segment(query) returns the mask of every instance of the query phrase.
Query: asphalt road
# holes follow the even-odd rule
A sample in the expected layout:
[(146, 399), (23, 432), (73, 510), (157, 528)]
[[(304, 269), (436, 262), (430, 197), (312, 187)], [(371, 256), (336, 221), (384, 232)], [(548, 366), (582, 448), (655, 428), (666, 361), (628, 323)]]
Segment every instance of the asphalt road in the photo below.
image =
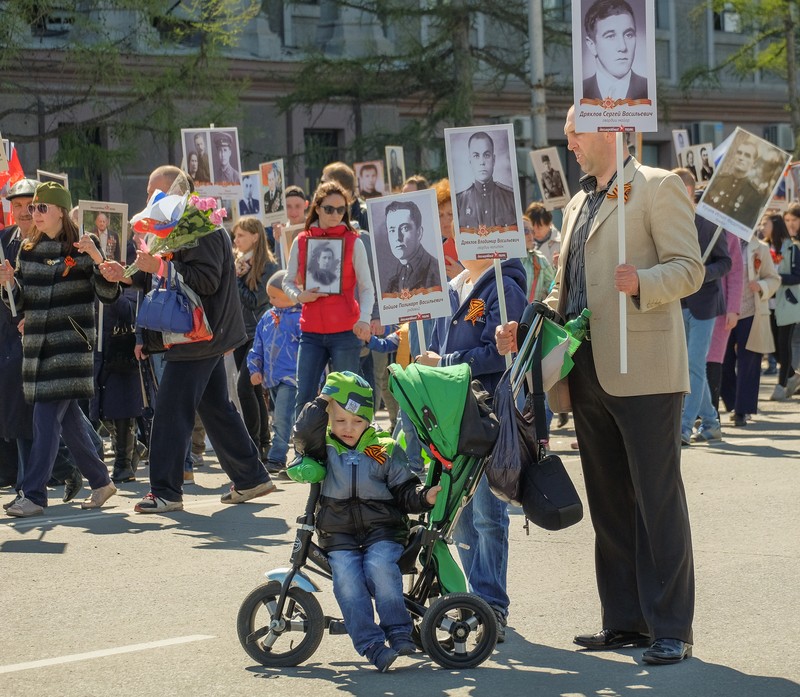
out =
[[(800, 508), (799, 399), (784, 404), (763, 402), (764, 412), (746, 429), (725, 428), (725, 442), (684, 448), (683, 468), (692, 522), (697, 580), (694, 657), (676, 666), (651, 667), (641, 662), (641, 648), (607, 653), (584, 653), (572, 644), (573, 634), (601, 628), (593, 574), (593, 535), (588, 519), (565, 531), (550, 533), (533, 527), (527, 536), (519, 512), (512, 515), (509, 587), (512, 604), (507, 641), (479, 668), (461, 671), (442, 669), (420, 655), (399, 659), (390, 674), (380, 675), (355, 653), (347, 637), (328, 635), (305, 666), (281, 670), (258, 667), (241, 649), (236, 634), (236, 615), (241, 601), (269, 569), (287, 565), (295, 520), (302, 510), (307, 487), (286, 481), (267, 498), (233, 507), (218, 502), (227, 480), (213, 459), (195, 475), (197, 484), (187, 488), (186, 511), (158, 516), (133, 514), (133, 504), (148, 490), (144, 481), (128, 485), (101, 511), (82, 512), (76, 504), (60, 504), (61, 489), (53, 490), (46, 517), (0, 522), (0, 697), (143, 695), (354, 695), (358, 697), (420, 695), (491, 697), (498, 695), (587, 696), (647, 695), (774, 697), (800, 696)], [(553, 448), (563, 456), (576, 484), (583, 489), (578, 457), (569, 447), (572, 424), (553, 435)], [(331, 588), (325, 581), (319, 599), (327, 613), (337, 614)], [(764, 400), (772, 389), (774, 378), (761, 389)]]

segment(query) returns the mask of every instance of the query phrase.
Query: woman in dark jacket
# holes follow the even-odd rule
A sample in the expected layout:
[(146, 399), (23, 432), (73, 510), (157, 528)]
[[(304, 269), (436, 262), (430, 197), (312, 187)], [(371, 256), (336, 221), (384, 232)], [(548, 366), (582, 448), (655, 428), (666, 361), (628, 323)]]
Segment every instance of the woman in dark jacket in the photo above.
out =
[(237, 391), (245, 424), (251, 437), (260, 450), (262, 461), (266, 459), (270, 444), (268, 412), (263, 389), (260, 385), (252, 385), (245, 360), (252, 345), (259, 320), (270, 307), (266, 289), (268, 279), (280, 268), (267, 244), (266, 232), (261, 222), (256, 217), (243, 217), (238, 220), (233, 230), (237, 284), (248, 341), (234, 351), (235, 364), (238, 371)]
[(103, 260), (98, 239), (92, 235), (79, 236), (78, 230), (67, 214), (72, 205), (70, 193), (59, 184), (48, 182), (37, 187), (30, 209), (33, 216), (34, 226), (19, 252), (16, 275), (7, 261), (0, 269), (0, 283), (12, 282), (17, 308), (24, 312), (23, 361), (23, 391), (26, 401), (33, 404), (33, 441), (29, 460), (19, 482), (17, 498), (7, 509), (8, 516), (27, 517), (42, 514), (47, 504), (46, 484), (50, 477), (61, 435), (72, 453), (81, 472), (89, 479), (93, 494), (81, 504), (83, 508), (99, 508), (116, 490), (90, 439), (78, 402), (94, 395), (93, 354), (96, 336), (93, 302), (95, 295), (103, 302), (113, 301), (119, 293), (118, 284), (104, 279), (97, 267)]

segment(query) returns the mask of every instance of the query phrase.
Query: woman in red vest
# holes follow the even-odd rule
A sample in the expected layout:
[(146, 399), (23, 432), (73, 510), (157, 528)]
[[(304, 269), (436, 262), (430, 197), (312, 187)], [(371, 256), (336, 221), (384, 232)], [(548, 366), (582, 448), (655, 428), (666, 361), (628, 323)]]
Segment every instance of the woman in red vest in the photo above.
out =
[(370, 338), (370, 318), (374, 300), (374, 292), (366, 251), (357, 231), (350, 226), (348, 196), (337, 182), (322, 183), (314, 195), (306, 221), (306, 229), (297, 236), (291, 248), (283, 289), (292, 301), (302, 304), (300, 324), (302, 333), (299, 347), (298, 364), (296, 413), (317, 396), (324, 369), (330, 361), (332, 371), (359, 372), (359, 357), (363, 343)]

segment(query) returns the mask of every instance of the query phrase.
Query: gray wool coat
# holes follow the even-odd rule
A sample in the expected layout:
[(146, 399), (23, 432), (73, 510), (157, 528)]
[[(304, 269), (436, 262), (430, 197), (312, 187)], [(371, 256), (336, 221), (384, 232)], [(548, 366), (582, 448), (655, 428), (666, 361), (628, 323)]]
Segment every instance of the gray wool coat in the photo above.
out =
[[(89, 256), (76, 251), (70, 255), (75, 263), (64, 276), (67, 265), (61, 242), (44, 237), (31, 249), (20, 248), (16, 273), (15, 297), (18, 309), (24, 311), (23, 358), (22, 370), (24, 398), (29, 403), (91, 398), (95, 392), (93, 365), (96, 332), (93, 306), (95, 295), (103, 302), (113, 302), (119, 294), (119, 286), (104, 279)], [(99, 239), (92, 235), (95, 244), (100, 249)]]

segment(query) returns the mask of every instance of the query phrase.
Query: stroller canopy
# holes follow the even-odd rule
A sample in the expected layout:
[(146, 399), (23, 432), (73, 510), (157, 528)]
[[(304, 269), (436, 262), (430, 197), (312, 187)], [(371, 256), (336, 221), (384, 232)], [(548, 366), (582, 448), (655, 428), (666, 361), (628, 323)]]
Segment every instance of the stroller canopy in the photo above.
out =
[(488, 395), (477, 381), (473, 382), (469, 366), (465, 364), (443, 367), (434, 367), (412, 364), (404, 368), (394, 363), (390, 368), (389, 388), (404, 411), (409, 415), (421, 438), (434, 446), (443, 457), (453, 460), (458, 454), (482, 457), (490, 452), (497, 435), (497, 421), (486, 403)]

